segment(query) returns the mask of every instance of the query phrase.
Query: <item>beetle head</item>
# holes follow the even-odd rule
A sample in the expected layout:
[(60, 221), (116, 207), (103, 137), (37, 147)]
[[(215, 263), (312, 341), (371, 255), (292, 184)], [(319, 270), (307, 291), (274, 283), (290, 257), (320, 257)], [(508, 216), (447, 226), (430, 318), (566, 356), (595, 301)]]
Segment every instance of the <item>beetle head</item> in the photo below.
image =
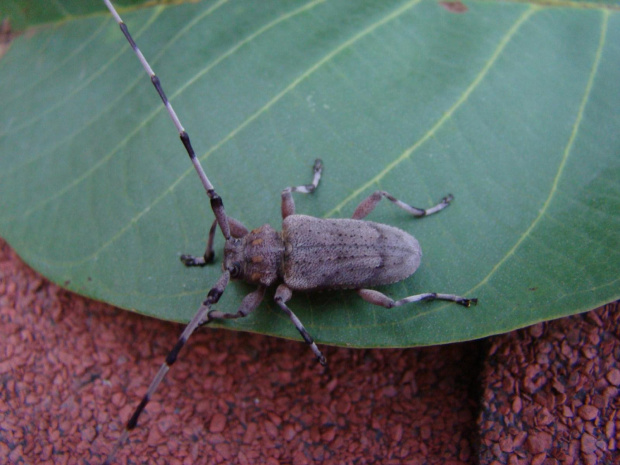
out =
[(232, 279), (237, 280), (243, 280), (244, 278), (245, 249), (244, 245), (245, 241), (241, 238), (236, 238), (232, 237), (226, 241), (224, 248), (224, 257), (222, 265), (222, 270), (228, 270)]

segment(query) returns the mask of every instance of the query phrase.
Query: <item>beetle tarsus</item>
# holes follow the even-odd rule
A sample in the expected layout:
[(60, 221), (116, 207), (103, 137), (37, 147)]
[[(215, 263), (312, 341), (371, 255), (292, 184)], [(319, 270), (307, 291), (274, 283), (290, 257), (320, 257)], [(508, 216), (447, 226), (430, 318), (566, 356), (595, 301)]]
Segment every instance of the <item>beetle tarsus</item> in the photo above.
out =
[(478, 301), (478, 299), (477, 298), (474, 298), (470, 299), (461, 299), (463, 300), (456, 302), (459, 304), (464, 306), (468, 308), (473, 305), (477, 305)]
[(213, 251), (210, 256), (204, 257), (197, 257), (190, 255), (184, 254), (180, 256), (180, 260), (185, 266), (189, 267), (193, 267), (198, 266), (202, 267), (213, 261), (214, 257)]

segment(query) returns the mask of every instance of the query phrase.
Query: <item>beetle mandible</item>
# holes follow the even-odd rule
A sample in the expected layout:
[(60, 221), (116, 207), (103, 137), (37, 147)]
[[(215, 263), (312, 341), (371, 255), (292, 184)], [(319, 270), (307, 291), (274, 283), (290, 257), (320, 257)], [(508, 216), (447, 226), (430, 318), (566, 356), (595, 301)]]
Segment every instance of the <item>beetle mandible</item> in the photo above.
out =
[[(213, 187), (196, 156), (188, 135), (167, 98), (160, 82), (130, 34), (127, 27), (109, 0), (103, 0), (149, 76), (178, 131), (181, 140), (208, 195), (215, 218), (209, 232), (206, 251), (202, 256), (181, 255), (181, 261), (187, 266), (204, 266), (214, 260), (213, 246), (216, 229), (220, 229), (225, 239), (222, 273), (164, 361), (105, 462), (111, 463), (117, 451), (137, 424), (137, 420), (192, 333), (199, 327), (217, 320), (242, 318), (248, 315), (259, 306), (268, 288), (277, 284), (274, 301), (288, 316), (322, 365), (326, 364), (325, 358), (302, 323), (287, 305), (294, 291), (311, 291), (342, 289), (354, 289), (361, 298), (372, 304), (390, 308), (425, 300), (441, 300), (454, 302), (467, 307), (477, 303), (477, 299), (432, 292), (409, 296), (396, 301), (378, 291), (366, 288), (401, 281), (412, 275), (419, 267), (422, 254), (418, 241), (408, 233), (392, 226), (364, 220), (384, 197), (416, 218), (439, 212), (448, 206), (453, 199), (452, 195), (446, 196), (436, 205), (426, 209), (414, 207), (401, 201), (384, 191), (376, 191), (360, 203), (350, 219), (323, 219), (296, 214), (293, 193), (311, 194), (318, 187), (323, 167), (321, 159), (316, 160), (313, 167), (314, 176), (310, 184), (285, 188), (281, 195), (282, 231), (277, 231), (267, 224), (250, 231), (242, 223), (226, 214), (222, 200)], [(226, 313), (212, 308), (220, 299), (231, 279), (244, 281), (258, 287), (243, 299), (236, 313)]]

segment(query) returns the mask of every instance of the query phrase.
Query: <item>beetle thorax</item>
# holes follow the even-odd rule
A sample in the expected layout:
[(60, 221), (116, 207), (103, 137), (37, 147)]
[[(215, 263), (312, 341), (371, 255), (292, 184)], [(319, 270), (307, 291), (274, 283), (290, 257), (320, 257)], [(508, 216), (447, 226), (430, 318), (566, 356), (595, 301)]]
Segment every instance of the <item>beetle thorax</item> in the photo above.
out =
[(251, 284), (269, 286), (278, 280), (284, 249), (281, 234), (270, 226), (266, 224), (252, 231), (240, 238), (232, 238), (225, 243), (223, 269), (228, 269), (231, 273), (231, 279), (242, 280)]

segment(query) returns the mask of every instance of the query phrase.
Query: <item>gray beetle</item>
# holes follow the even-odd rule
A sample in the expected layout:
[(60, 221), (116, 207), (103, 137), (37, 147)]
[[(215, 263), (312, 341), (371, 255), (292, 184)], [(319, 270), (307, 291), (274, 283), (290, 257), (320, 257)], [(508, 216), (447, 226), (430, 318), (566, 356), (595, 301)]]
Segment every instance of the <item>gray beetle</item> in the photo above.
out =
[[(267, 288), (279, 283), (275, 293), (275, 302), (290, 318), (321, 364), (325, 365), (325, 358), (299, 319), (286, 304), (291, 299), (293, 291), (310, 291), (340, 289), (353, 289), (367, 302), (388, 308), (424, 300), (440, 300), (451, 301), (467, 307), (478, 302), (476, 298), (469, 299), (451, 294), (425, 293), (411, 296), (395, 301), (384, 294), (367, 288), (401, 281), (414, 273), (420, 264), (421, 250), (418, 241), (411, 235), (395, 227), (363, 220), (384, 197), (417, 218), (427, 216), (447, 207), (453, 198), (450, 194), (428, 210), (410, 206), (384, 191), (377, 191), (361, 202), (350, 219), (323, 219), (296, 214), (292, 192), (310, 194), (316, 189), (321, 177), (323, 165), (320, 159), (315, 160), (313, 180), (310, 184), (285, 188), (282, 192), (282, 231), (278, 232), (267, 224), (250, 231), (241, 223), (226, 214), (221, 197), (216, 193), (196, 156), (188, 136), (166, 96), (158, 78), (135, 43), (126, 26), (109, 0), (103, 0), (115, 19), (150, 78), (179, 133), (180, 138), (197, 172), (209, 198), (215, 219), (210, 229), (205, 253), (201, 256), (182, 255), (180, 260), (187, 266), (204, 266), (214, 260), (213, 243), (218, 225), (225, 239), (222, 274), (171, 350), (127, 424), (121, 436), (105, 462), (111, 463), (116, 453), (137, 423), (138, 418), (191, 334), (199, 327), (215, 320), (243, 318), (257, 308), (263, 299)], [(211, 308), (219, 300), (231, 279), (244, 281), (257, 286), (256, 290), (244, 297), (236, 313), (225, 313)]]
[[(363, 220), (384, 197), (416, 217), (428, 216), (447, 207), (452, 199), (450, 194), (438, 204), (428, 209), (413, 207), (395, 198), (384, 191), (377, 191), (361, 202), (350, 219), (323, 219), (296, 214), (292, 192), (311, 194), (318, 185), (324, 166), (319, 158), (314, 163), (314, 176), (311, 184), (285, 188), (282, 192), (282, 231), (278, 232), (267, 224), (249, 232), (239, 221), (226, 215), (220, 197), (212, 197), (212, 205), (216, 218), (210, 230), (207, 248), (203, 256), (182, 255), (181, 259), (186, 266), (203, 266), (214, 260), (213, 241), (217, 224), (223, 232), (226, 240), (220, 281), (210, 292), (207, 300), (203, 303), (204, 311), (199, 323), (205, 324), (218, 319), (233, 319), (245, 317), (258, 307), (268, 287), (280, 283), (275, 292), (275, 302), (290, 318), (321, 364), (325, 364), (324, 357), (303, 325), (286, 303), (292, 296), (293, 291), (311, 291), (345, 289), (354, 289), (365, 301), (388, 308), (422, 300), (443, 300), (452, 301), (468, 307), (477, 301), (450, 294), (427, 293), (410, 296), (396, 301), (377, 291), (365, 287), (389, 284), (403, 280), (413, 274), (420, 265), (421, 251), (418, 241), (406, 232), (388, 225)], [(258, 286), (256, 290), (245, 297), (236, 313), (226, 313), (210, 308), (221, 296), (230, 278)]]

